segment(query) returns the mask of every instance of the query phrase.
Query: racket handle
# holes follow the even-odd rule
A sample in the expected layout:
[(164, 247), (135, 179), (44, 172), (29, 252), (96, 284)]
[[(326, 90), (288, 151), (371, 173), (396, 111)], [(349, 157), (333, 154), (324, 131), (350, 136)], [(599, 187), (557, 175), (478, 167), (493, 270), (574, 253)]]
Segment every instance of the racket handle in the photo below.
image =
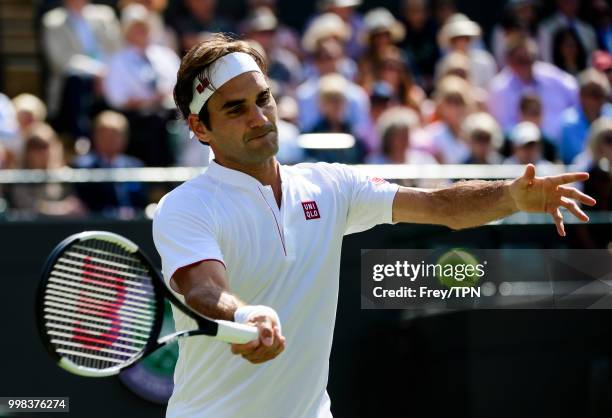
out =
[(217, 320), (218, 328), (216, 338), (227, 343), (244, 344), (259, 338), (259, 332), (257, 328), (252, 326), (225, 320)]

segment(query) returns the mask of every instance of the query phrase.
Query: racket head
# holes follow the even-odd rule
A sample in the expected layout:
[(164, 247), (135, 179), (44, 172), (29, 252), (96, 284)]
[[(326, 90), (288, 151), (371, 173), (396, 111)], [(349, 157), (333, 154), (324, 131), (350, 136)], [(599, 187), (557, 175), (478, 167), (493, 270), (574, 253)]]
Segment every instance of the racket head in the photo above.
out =
[(37, 324), (41, 340), (48, 352), (60, 367), (74, 374), (91, 377), (104, 377), (118, 374), (121, 370), (132, 365), (146, 354), (155, 346), (162, 327), (164, 308), (164, 285), (153, 265), (135, 243), (117, 234), (101, 231), (89, 231), (72, 235), (57, 245), (48, 258), (43, 269), (37, 296), (36, 309)]

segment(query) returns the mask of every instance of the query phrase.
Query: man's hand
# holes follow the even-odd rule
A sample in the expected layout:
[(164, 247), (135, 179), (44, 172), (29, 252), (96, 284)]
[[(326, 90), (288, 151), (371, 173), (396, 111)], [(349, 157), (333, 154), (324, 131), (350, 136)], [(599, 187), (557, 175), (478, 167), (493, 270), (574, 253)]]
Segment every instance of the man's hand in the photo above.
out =
[(285, 338), (281, 335), (279, 326), (275, 319), (268, 315), (260, 315), (254, 314), (246, 324), (256, 326), (259, 330), (259, 339), (245, 344), (231, 344), (231, 350), (233, 354), (240, 355), (244, 358), (252, 363), (257, 364), (271, 360), (278, 356), (285, 348), (286, 342)]
[(529, 163), (523, 175), (510, 183), (510, 193), (517, 210), (528, 212), (542, 212), (551, 214), (557, 228), (558, 233), (562, 236), (566, 235), (561, 212), (559, 208), (563, 206), (579, 219), (586, 222), (590, 218), (578, 207), (578, 202), (592, 207), (596, 202), (593, 198), (572, 187), (564, 186), (567, 184), (588, 179), (589, 175), (585, 172), (571, 173), (545, 177), (535, 177), (535, 165)]

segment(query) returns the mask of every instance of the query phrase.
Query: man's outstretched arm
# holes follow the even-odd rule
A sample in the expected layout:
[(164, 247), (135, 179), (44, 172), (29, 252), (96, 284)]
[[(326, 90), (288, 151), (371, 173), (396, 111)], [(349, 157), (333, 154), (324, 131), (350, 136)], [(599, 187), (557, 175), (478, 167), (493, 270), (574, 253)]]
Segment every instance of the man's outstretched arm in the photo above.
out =
[(572, 173), (547, 177), (535, 177), (535, 166), (530, 164), (526, 167), (524, 175), (514, 180), (488, 181), (477, 180), (461, 182), (447, 188), (431, 190), (401, 187), (395, 197), (393, 204), (393, 222), (423, 223), (444, 225), (454, 229), (467, 228), (482, 225), (496, 219), (502, 218), (519, 211), (548, 213), (552, 216), (560, 236), (566, 236), (560, 209), (562, 205), (582, 221), (588, 221), (588, 217), (578, 206), (577, 202), (592, 206), (596, 201), (592, 198), (572, 187), (565, 186), (565, 184), (588, 179), (588, 173)]

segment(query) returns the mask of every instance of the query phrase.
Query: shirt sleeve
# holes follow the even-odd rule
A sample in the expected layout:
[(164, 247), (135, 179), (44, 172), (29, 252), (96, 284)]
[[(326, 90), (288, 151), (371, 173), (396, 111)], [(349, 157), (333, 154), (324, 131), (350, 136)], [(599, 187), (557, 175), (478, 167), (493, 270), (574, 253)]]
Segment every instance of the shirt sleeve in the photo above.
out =
[[(161, 257), (162, 263), (162, 270), (165, 282), (168, 286), (170, 279), (178, 269), (200, 261), (209, 260), (217, 260), (225, 265), (217, 237), (216, 228), (213, 217), (206, 215), (206, 211), (202, 211), (202, 202), (196, 197), (184, 193), (180, 195), (167, 195), (159, 204), (153, 220), (153, 237), (156, 248)], [(198, 208), (199, 212), (194, 211), (189, 208)]]
[(348, 208), (345, 235), (365, 231), (379, 224), (392, 223), (392, 208), (395, 195), (399, 189), (399, 185), (387, 182), (386, 180), (380, 178), (368, 176), (351, 167), (339, 164), (332, 164), (340, 171), (342, 182), (341, 187), (341, 191), (347, 194), (348, 202)]

